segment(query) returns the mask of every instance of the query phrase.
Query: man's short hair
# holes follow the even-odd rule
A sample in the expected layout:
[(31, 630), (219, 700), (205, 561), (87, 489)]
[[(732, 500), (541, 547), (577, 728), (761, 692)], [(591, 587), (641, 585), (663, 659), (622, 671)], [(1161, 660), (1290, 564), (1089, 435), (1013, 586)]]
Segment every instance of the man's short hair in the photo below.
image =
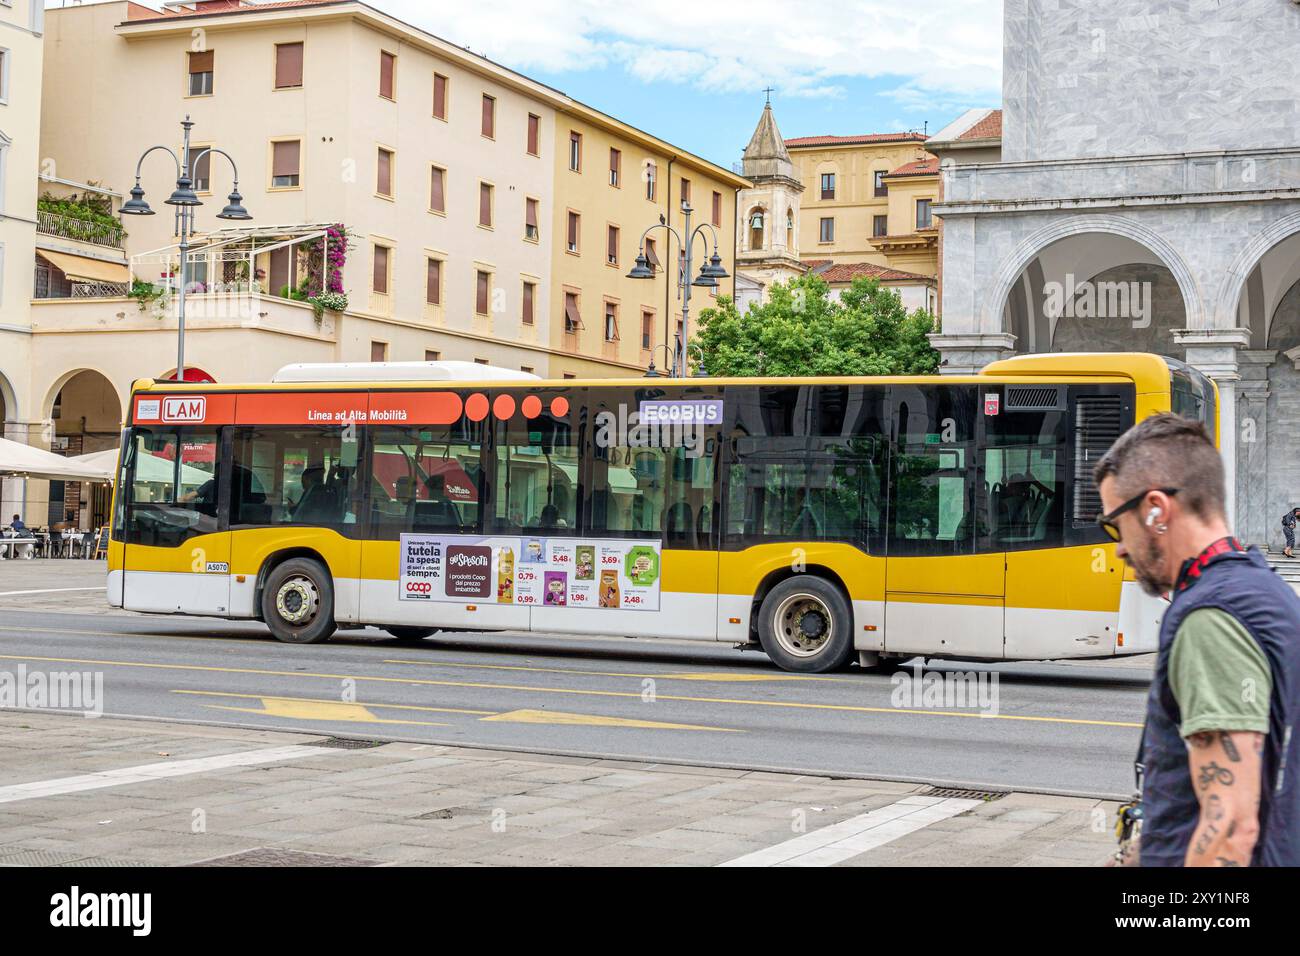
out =
[(1201, 518), (1223, 517), (1225, 513), (1225, 478), (1222, 458), (1202, 423), (1168, 412), (1163, 412), (1151, 416), (1132, 427), (1119, 438), (1094, 468), (1094, 478), (1098, 486), (1108, 477), (1115, 479), (1118, 498), (1127, 499), (1151, 489), (1178, 488), (1178, 501)]

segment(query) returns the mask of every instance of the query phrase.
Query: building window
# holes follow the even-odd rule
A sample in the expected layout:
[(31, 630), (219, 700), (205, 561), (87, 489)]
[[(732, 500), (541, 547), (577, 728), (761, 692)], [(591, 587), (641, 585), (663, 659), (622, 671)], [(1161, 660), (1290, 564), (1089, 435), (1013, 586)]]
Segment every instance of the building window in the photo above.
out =
[(645, 184), (646, 188), (645, 192), (646, 200), (654, 202), (657, 198), (657, 165), (652, 161), (647, 161), (645, 168)]
[(823, 200), (833, 200), (835, 197), (835, 173), (823, 173), (820, 178), (820, 198)]
[(716, 227), (721, 227), (722, 223), (722, 194), (715, 190), (712, 194), (711, 223)]
[(526, 198), (525, 203), (525, 239), (531, 241), (535, 242), (539, 240), (538, 209), (538, 200), (534, 198)]
[(480, 184), (478, 224), (483, 227), (491, 228), (493, 224), (493, 199), (494, 189), (492, 185), (481, 182)]
[(389, 291), (391, 249), (386, 246), (376, 243), (373, 248), (372, 291), (377, 294), (387, 295)]
[(618, 321), (618, 307), (616, 303), (606, 301), (605, 304), (604, 327), (604, 337), (606, 342), (615, 342), (619, 341)]
[(654, 313), (647, 311), (642, 311), (641, 318), (641, 346), (642, 350), (651, 350), (653, 343), (653, 333)]
[(611, 225), (607, 227), (607, 263), (617, 267), (619, 260), (619, 239), (620, 231), (617, 226)]
[(207, 145), (191, 145), (192, 177), (194, 192), (205, 193), (211, 191), (210, 171), (211, 167), (211, 154)]
[(582, 134), (571, 130), (569, 140), (569, 170), (577, 172), (581, 172), (582, 146)]
[(429, 362), (441, 361), (441, 353), (437, 350), (426, 349), (424, 352), (424, 361)]
[(482, 270), (476, 270), (476, 293), (475, 308), (476, 314), (485, 316), (489, 314), (491, 287), (491, 274)]
[(932, 227), (931, 199), (918, 199), (916, 202), (916, 225), (917, 229), (928, 229)]
[(540, 118), (537, 114), (528, 114), (527, 137), (527, 152), (531, 155), (536, 156), (540, 156)]
[(188, 56), (188, 95), (193, 96), (212, 95), (214, 86), (214, 51), (208, 50), (200, 52), (190, 52)]
[(496, 101), (494, 97), (485, 93), (482, 97), (481, 118), (481, 136), (491, 139), (495, 139), (495, 111)]
[(834, 218), (825, 217), (820, 219), (820, 230), (819, 241), (823, 243), (830, 243), (834, 242)]
[(395, 100), (395, 67), (396, 55), (386, 51), (380, 51), (379, 81), (379, 96), (391, 100)]
[(534, 374), (534, 367), (530, 366), (520, 365), (520, 371), (530, 374)]
[(691, 181), (683, 176), (680, 181), (680, 202), (684, 205), (689, 204), (691, 200)]
[(429, 207), (432, 212), (445, 213), (445, 186), (446, 170), (440, 167), (434, 166), (431, 169)]
[(562, 373), (562, 380), (573, 380), (577, 378), (576, 373), (569, 372)]
[(9, 50), (0, 47), (0, 103), (7, 103), (9, 95), (9, 69), (10, 57)]
[(285, 140), (272, 143), (272, 188), (290, 188), (300, 186), (300, 170), (301, 140)]
[(447, 117), (447, 77), (441, 74), (434, 73), (432, 113), (433, 117), (445, 121)]
[(579, 237), (580, 239), (580, 214), (569, 210), (567, 217), (566, 249), (569, 253), (580, 254)]
[(286, 89), (299, 88), (303, 86), (303, 56), (304, 46), (302, 42), (284, 43), (275, 45), (275, 89)]
[(794, 245), (794, 218), (792, 209), (788, 207), (786, 219), (786, 245), (787, 249), (793, 249)]
[(533, 325), (535, 321), (535, 307), (536, 283), (524, 280), (522, 290), (522, 303), (521, 322), (526, 325)]
[(873, 237), (880, 238), (888, 235), (888, 215), (873, 215)]
[(645, 238), (645, 254), (652, 269), (657, 271), (662, 268), (660, 259), (657, 254), (657, 241), (653, 238)]
[(564, 331), (572, 335), (584, 327), (581, 320), (577, 293), (571, 292), (565, 292), (564, 297)]
[(480, 357), (475, 357), (474, 360), (475, 364), (485, 365), (489, 365), (490, 363), (489, 359)]
[(389, 198), (393, 198), (393, 169), (394, 155), (393, 151), (380, 146), (377, 151), (377, 171), (376, 190), (379, 195)]
[(883, 179), (887, 174), (887, 170), (875, 170), (873, 176), (874, 197), (883, 197), (888, 195), (888, 186)]
[(431, 257), (427, 259), (426, 276), (426, 302), (431, 305), (440, 305), (442, 296), (442, 261)]
[(371, 341), (371, 362), (386, 362), (388, 359), (388, 343), (377, 341)]
[(609, 166), (609, 184), (616, 188), (621, 186), (621, 151), (611, 147), (610, 151)]

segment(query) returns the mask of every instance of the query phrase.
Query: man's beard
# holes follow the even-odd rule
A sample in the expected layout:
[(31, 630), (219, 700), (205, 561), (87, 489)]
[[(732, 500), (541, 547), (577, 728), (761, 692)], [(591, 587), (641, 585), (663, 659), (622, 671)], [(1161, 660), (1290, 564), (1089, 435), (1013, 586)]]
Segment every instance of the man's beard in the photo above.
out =
[(1138, 582), (1143, 591), (1150, 596), (1162, 596), (1172, 589), (1172, 583), (1157, 576), (1162, 573), (1158, 570), (1163, 565), (1163, 557), (1155, 539), (1146, 540), (1144, 558), (1140, 562), (1134, 560), (1131, 551), (1127, 561), (1133, 569)]

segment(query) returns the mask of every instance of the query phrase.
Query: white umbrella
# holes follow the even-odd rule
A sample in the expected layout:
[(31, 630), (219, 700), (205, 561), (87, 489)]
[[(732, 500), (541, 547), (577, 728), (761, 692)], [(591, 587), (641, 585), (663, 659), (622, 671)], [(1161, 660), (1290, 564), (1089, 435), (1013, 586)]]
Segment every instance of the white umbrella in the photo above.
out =
[(92, 463), (81, 462), (28, 445), (0, 438), (0, 476), (8, 477), (71, 481), (112, 482), (113, 466), (106, 468)]
[[(137, 481), (170, 484), (174, 478), (174, 462), (156, 455), (141, 451), (137, 455), (136, 472), (135, 477)], [(104, 468), (111, 480), (115, 480), (115, 474), (119, 452), (117, 448), (112, 448), (66, 459), (70, 462), (82, 463), (87, 467)], [(199, 486), (214, 476), (209, 472), (183, 464), (181, 468), (181, 480), (183, 486)]]

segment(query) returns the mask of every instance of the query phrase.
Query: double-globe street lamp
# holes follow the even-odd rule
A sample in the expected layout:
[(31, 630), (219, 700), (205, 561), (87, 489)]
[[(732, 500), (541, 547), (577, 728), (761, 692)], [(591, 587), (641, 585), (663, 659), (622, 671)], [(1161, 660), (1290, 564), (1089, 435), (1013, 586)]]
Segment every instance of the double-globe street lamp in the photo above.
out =
[[(645, 250), (646, 237), (654, 230), (662, 228), (678, 241), (682, 270), (680, 279), (682, 294), (681, 334), (676, 348), (669, 350), (672, 360), (671, 374), (677, 378), (686, 375), (686, 350), (689, 339), (689, 312), (692, 286), (707, 288), (717, 288), (719, 279), (730, 278), (722, 263), (718, 248), (718, 232), (711, 223), (703, 222), (691, 229), (692, 206), (685, 199), (681, 205), (684, 221), (682, 234), (663, 220), (649, 227), (643, 232), (634, 266), (626, 277), (636, 279), (653, 279), (655, 274)], [(713, 237), (713, 253), (701, 267), (699, 275), (691, 282), (693, 248), (697, 237), (704, 237), (705, 253), (708, 254), (708, 237), (702, 235), (706, 228)], [(652, 357), (649, 373), (653, 375), (655, 371)]]
[(144, 191), (141, 186), (141, 171), (144, 160), (152, 151), (163, 150), (172, 155), (177, 171), (175, 189), (165, 203), (176, 207), (176, 234), (180, 240), (180, 287), (178, 293), (178, 336), (176, 381), (185, 381), (185, 336), (186, 290), (188, 278), (188, 253), (194, 230), (196, 208), (203, 204), (194, 191), (193, 174), (202, 159), (213, 152), (223, 156), (231, 163), (233, 174), (233, 187), (226, 206), (215, 218), (224, 220), (243, 221), (253, 219), (242, 204), (242, 197), (238, 189), (238, 171), (234, 160), (227, 152), (215, 147), (206, 147), (195, 156), (190, 156), (190, 131), (194, 124), (187, 115), (183, 123), (183, 146), (180, 158), (169, 146), (155, 145), (144, 151), (137, 164), (134, 187), (130, 191), (131, 198), (120, 209), (120, 214), (146, 216), (156, 214), (144, 199)]

